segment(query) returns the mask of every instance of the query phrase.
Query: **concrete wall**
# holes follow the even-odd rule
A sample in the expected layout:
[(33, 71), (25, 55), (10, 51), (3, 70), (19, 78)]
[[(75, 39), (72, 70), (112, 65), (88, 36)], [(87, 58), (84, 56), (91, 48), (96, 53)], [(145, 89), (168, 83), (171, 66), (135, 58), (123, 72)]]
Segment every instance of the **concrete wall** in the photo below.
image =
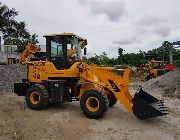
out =
[(8, 59), (17, 59), (19, 55), (16, 51), (17, 50), (17, 46), (15, 45), (3, 45), (1, 46), (0, 57), (0, 63), (2, 64), (3, 63), (7, 64), (8, 63)]
[(18, 53), (16, 52), (17, 50), (17, 45), (2, 45), (1, 47), (1, 51), (7, 53)]
[(7, 62), (7, 58), (5, 53), (4, 52), (0, 52), (0, 63), (4, 63)]
[[(8, 59), (17, 59), (19, 55), (20, 54), (16, 52), (17, 48), (17, 46), (15, 45), (3, 45), (1, 46), (0, 55), (0, 64), (3, 64), (1, 63), (6, 64), (8, 63)], [(40, 53), (41, 52), (46, 52), (46, 45), (39, 45), (39, 46), (41, 49)]]

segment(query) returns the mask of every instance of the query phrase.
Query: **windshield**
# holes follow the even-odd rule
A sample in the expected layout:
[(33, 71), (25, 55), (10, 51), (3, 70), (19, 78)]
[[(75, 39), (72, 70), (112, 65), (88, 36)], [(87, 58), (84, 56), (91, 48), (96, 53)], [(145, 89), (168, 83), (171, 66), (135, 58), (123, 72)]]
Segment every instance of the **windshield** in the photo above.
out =
[(82, 51), (79, 45), (78, 46), (74, 46), (75, 50), (74, 48), (75, 52), (75, 59), (80, 59), (81, 61), (82, 57)]
[(79, 43), (78, 39), (73, 39), (71, 42), (71, 44), (68, 44), (67, 49), (69, 50), (73, 50), (74, 52), (74, 54), (70, 57), (74, 57), (76, 61), (77, 60), (82, 60), (82, 50), (79, 44)]
[(156, 62), (152, 63), (152, 68), (155, 69), (159, 69), (163, 68), (163, 63), (159, 62)]

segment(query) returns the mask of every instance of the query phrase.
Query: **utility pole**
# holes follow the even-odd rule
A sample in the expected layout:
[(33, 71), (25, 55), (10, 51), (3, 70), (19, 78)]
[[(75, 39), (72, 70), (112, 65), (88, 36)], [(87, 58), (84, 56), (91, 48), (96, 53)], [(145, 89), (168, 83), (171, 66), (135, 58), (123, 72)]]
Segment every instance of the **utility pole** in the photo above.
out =
[(1, 50), (1, 35), (0, 37), (0, 52)]
[(174, 45), (180, 45), (180, 41), (177, 41), (172, 43), (172, 47), (170, 50), (170, 64), (172, 64), (173, 60), (172, 48), (176, 49), (174, 48), (179, 48), (180, 46), (175, 47)]
[(164, 58), (165, 50), (163, 48), (163, 64), (165, 62)]
[(173, 62), (173, 57), (172, 53), (172, 49), (171, 47), (169, 51), (170, 58), (169, 59), (171, 65)]
[(165, 60), (165, 52), (168, 51), (169, 53), (169, 63), (172, 64), (173, 64), (173, 51), (175, 48), (179, 48), (180, 47), (179, 44), (180, 46), (180, 41), (173, 42), (171, 43), (167, 41), (165, 41), (161, 44), (163, 45), (158, 48), (161, 50), (163, 50), (163, 63)]

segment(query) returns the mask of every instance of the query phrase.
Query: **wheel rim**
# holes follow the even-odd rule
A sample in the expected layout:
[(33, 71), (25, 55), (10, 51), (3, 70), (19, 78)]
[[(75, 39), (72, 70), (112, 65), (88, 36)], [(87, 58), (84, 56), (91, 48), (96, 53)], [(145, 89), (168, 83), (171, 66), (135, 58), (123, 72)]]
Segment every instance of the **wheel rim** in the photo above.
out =
[(32, 92), (30, 96), (30, 100), (32, 104), (38, 104), (40, 100), (40, 95), (37, 91), (33, 91), (35, 92)]
[(88, 109), (89, 110), (92, 112), (94, 112), (98, 111), (99, 107), (99, 102), (97, 98), (95, 97), (89, 97), (86, 101), (86, 106)]

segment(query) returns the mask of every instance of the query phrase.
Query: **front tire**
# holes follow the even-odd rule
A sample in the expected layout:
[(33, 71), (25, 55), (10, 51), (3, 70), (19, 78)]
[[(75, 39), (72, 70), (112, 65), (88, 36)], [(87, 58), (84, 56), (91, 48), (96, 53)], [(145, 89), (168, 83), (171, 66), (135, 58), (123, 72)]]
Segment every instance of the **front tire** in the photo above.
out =
[(106, 95), (103, 91), (100, 91), (96, 89), (90, 89), (86, 91), (82, 96), (80, 102), (81, 109), (85, 116), (91, 119), (97, 119), (103, 116), (107, 110), (107, 109), (109, 105), (108, 99)]
[(145, 81), (147, 81), (151, 79), (151, 76), (149, 75), (147, 75), (145, 79)]
[(112, 107), (116, 104), (117, 100), (114, 94), (112, 92), (109, 96), (108, 94), (109, 106), (110, 107)]
[(33, 110), (40, 110), (45, 109), (49, 101), (49, 95), (47, 90), (45, 86), (41, 84), (34, 84), (36, 85), (32, 85), (28, 90), (26, 94), (26, 102), (28, 107)]

